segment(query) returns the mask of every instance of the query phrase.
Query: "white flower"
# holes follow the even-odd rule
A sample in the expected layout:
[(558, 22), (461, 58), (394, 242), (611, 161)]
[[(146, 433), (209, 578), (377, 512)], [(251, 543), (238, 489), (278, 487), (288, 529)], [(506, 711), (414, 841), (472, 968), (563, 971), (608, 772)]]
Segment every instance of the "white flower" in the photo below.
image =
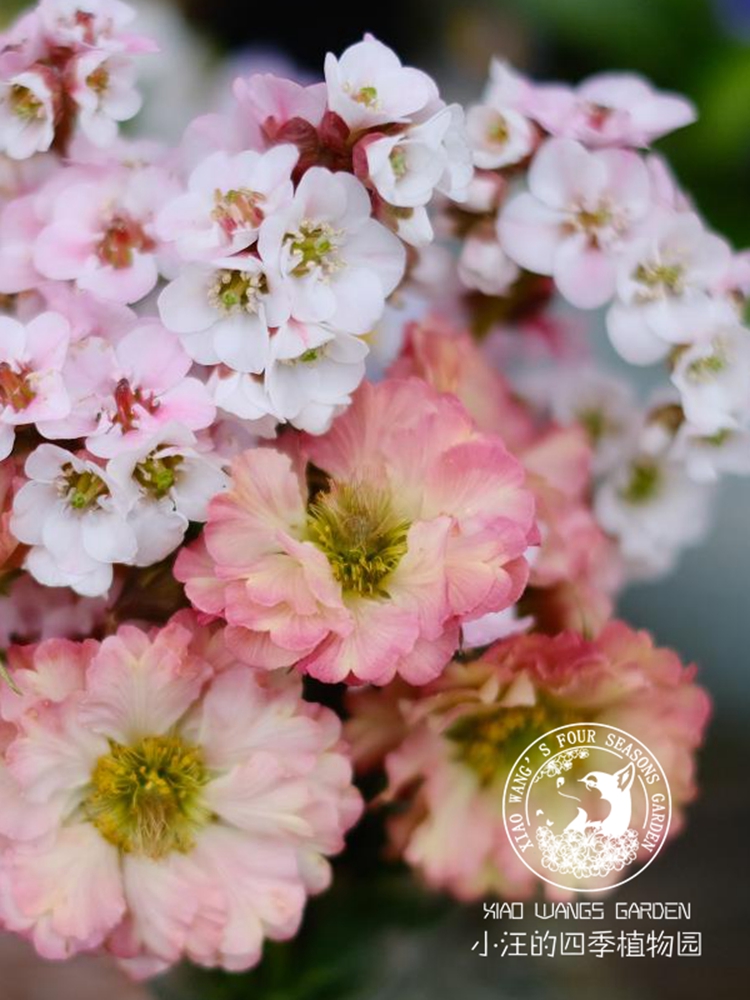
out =
[(167, 204), (157, 218), (157, 232), (164, 241), (174, 241), (181, 256), (188, 260), (205, 260), (229, 255), (248, 248), (255, 242), (261, 224), (265, 218), (288, 206), (293, 196), (291, 173), (298, 159), (298, 149), (291, 145), (279, 145), (264, 153), (248, 151), (235, 155), (222, 151), (212, 154), (194, 169), (188, 182), (188, 191)]
[(0, 83), (0, 150), (15, 160), (22, 160), (49, 149), (54, 141), (55, 97), (48, 74), (41, 68), (37, 70), (32, 68)]
[(510, 107), (501, 107), (491, 104), (480, 104), (469, 108), (466, 117), (467, 131), (475, 166), (482, 169), (496, 169), (515, 164), (526, 158), (533, 150), (537, 133), (532, 124), (524, 115)]
[(546, 384), (545, 396), (550, 402), (552, 416), (562, 425), (578, 423), (586, 430), (593, 449), (593, 471), (597, 474), (605, 473), (621, 461), (623, 453), (630, 450), (641, 428), (639, 407), (629, 383), (609, 373), (590, 367), (575, 366), (556, 370)]
[(451, 122), (450, 109), (446, 107), (426, 122), (402, 133), (377, 139), (367, 145), (365, 151), (370, 178), (381, 197), (389, 204), (400, 207), (416, 207), (426, 205), (432, 197), (434, 190), (441, 180), (446, 166), (446, 158), (443, 148), (443, 141)]
[(329, 108), (341, 117), (352, 130), (367, 129), (377, 125), (409, 121), (437, 97), (437, 87), (428, 75), (419, 70), (403, 66), (398, 57), (391, 49), (368, 34), (364, 40), (349, 47), (338, 59), (331, 52), (325, 58), (325, 75)]
[(675, 343), (686, 343), (686, 329), (695, 324), (699, 312), (716, 309), (710, 298), (710, 291), (727, 271), (731, 257), (730, 248), (724, 240), (706, 230), (698, 216), (689, 212), (658, 212), (654, 220), (637, 236), (626, 245), (618, 264), (617, 297), (607, 316), (608, 331), (614, 347), (626, 360), (636, 364), (648, 364), (663, 358)]
[(250, 430), (261, 436), (272, 436), (272, 431), (277, 422), (273, 410), (262, 376), (233, 371), (223, 367), (217, 367), (212, 373), (207, 384), (208, 389), (217, 407), (222, 410), (247, 422)]
[(512, 198), (504, 207), (498, 219), (498, 235), (505, 250), (520, 266), (537, 273), (553, 276), (560, 292), (572, 305), (582, 309), (597, 308), (611, 299), (616, 289), (617, 262), (624, 245), (647, 214), (650, 206), (650, 178), (642, 159), (632, 151), (619, 149), (590, 152), (577, 142), (565, 139), (549, 139), (537, 150), (528, 174), (529, 191)]
[(48, 586), (69, 586), (79, 594), (92, 597), (105, 594), (112, 583), (112, 563), (129, 563), (135, 555), (137, 546), (134, 533), (126, 521), (126, 501), (104, 468), (55, 445), (42, 444), (26, 460), (25, 473), (29, 480), (19, 491), (14, 500), (11, 527), (13, 534), (31, 549), (26, 558), (25, 567), (38, 581)]
[(113, 144), (118, 135), (118, 123), (132, 119), (138, 112), (142, 104), (141, 96), (135, 88), (135, 66), (130, 58), (96, 49), (76, 56), (72, 64), (70, 94), (78, 108), (78, 123), (85, 136), (96, 146), (105, 147)]
[(350, 395), (363, 379), (368, 348), (364, 340), (318, 325), (290, 321), (277, 331), (271, 343), (271, 360), (266, 373), (266, 389), (276, 417), (312, 434), (320, 434), (327, 430), (334, 416), (350, 402)]
[(711, 335), (681, 352), (673, 369), (671, 380), (680, 393), (683, 408), (688, 422), (703, 434), (711, 435), (725, 429), (736, 429), (750, 418), (750, 331), (737, 324), (727, 324), (716, 328)]
[(750, 430), (722, 430), (713, 435), (705, 436), (686, 423), (679, 428), (673, 447), (673, 457), (683, 463), (690, 478), (697, 482), (716, 482), (723, 474), (750, 475)]
[(178, 277), (163, 290), (157, 303), (163, 324), (182, 338), (186, 351), (196, 361), (205, 365), (224, 364), (235, 371), (261, 373), (264, 369), (268, 358), (269, 329), (285, 321), (289, 314), (288, 297), (273, 271), (256, 257), (242, 254), (216, 260), (211, 264), (193, 264), (185, 266)]
[(499, 612), (490, 612), (475, 620), (464, 622), (462, 626), (462, 648), (467, 649), (474, 649), (487, 646), (502, 639), (527, 632), (534, 622), (533, 616), (519, 617), (518, 607), (514, 605)]
[(687, 475), (682, 465), (663, 454), (637, 453), (605, 480), (597, 492), (594, 507), (597, 518), (604, 529), (618, 539), (625, 562), (633, 579), (658, 576), (672, 569), (681, 550), (702, 540), (708, 529), (711, 492), (706, 485), (693, 482)]
[(448, 126), (443, 137), (442, 150), (445, 163), (443, 175), (436, 189), (451, 199), (462, 203), (466, 200), (474, 174), (472, 154), (466, 130), (466, 122), (464, 110), (460, 105), (453, 104), (444, 109), (450, 114)]
[(395, 226), (395, 230), (401, 240), (410, 246), (421, 249), (430, 245), (434, 239), (434, 230), (427, 209), (422, 206), (409, 209), (397, 209), (390, 213), (390, 221)]
[(353, 334), (364, 334), (377, 322), (387, 297), (401, 281), (405, 267), (405, 250), (396, 236), (372, 218), (369, 195), (363, 185), (350, 174), (333, 172), (315, 166), (306, 172), (298, 187), (291, 205), (268, 218), (261, 226), (258, 247), (263, 264), (280, 274), (289, 297), (292, 317), (302, 322), (324, 322)]
[(518, 267), (506, 254), (496, 239), (485, 239), (475, 236), (469, 236), (464, 243), (458, 263), (458, 273), (463, 283), (469, 288), (477, 289), (485, 295), (492, 296), (503, 296), (519, 276), (520, 272)]
[(107, 464), (107, 473), (127, 503), (127, 522), (137, 541), (137, 550), (131, 561), (136, 566), (148, 566), (160, 561), (181, 544), (190, 521), (202, 522), (206, 520), (209, 500), (226, 487), (227, 478), (215, 462), (196, 451), (196, 437), (178, 424), (169, 424), (137, 449), (117, 455)]

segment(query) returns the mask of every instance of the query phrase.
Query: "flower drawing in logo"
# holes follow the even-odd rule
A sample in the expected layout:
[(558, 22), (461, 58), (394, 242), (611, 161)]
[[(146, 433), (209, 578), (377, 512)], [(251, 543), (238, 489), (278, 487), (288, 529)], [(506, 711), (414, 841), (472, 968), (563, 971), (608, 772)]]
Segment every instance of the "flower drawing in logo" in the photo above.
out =
[(542, 735), (522, 752), (510, 773), (505, 788), (503, 805), (505, 827), (512, 846), (521, 861), (543, 880), (567, 890), (596, 892), (629, 880), (644, 870), (657, 855), (667, 835), (671, 813), (671, 799), (667, 778), (659, 762), (643, 743), (624, 731), (599, 723), (572, 723)]

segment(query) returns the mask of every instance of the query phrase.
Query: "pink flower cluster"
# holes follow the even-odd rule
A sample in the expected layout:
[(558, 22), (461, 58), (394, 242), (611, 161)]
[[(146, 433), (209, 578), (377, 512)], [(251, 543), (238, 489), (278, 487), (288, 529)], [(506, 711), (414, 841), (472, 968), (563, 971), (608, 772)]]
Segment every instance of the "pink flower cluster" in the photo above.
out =
[[(645, 739), (669, 772), (678, 819), (694, 791), (693, 767), (708, 712), (708, 698), (673, 654), (612, 618), (615, 597), (628, 574), (663, 572), (706, 529), (711, 483), (723, 471), (750, 472), (750, 335), (739, 318), (750, 292), (749, 260), (710, 232), (648, 144), (695, 117), (690, 103), (626, 74), (596, 76), (576, 88), (535, 84), (497, 62), (482, 103), (467, 111), (443, 101), (433, 80), (370, 35), (325, 60), (321, 81), (309, 85), (263, 73), (238, 79), (219, 111), (192, 119), (176, 149), (117, 129), (140, 110), (133, 57), (157, 48), (128, 29), (134, 12), (119, 0), (43, 0), (0, 38), (0, 926), (28, 938), (46, 959), (106, 952), (138, 978), (157, 974), (182, 959), (238, 972), (259, 962), (264, 941), (294, 936), (308, 896), (327, 887), (329, 863), (363, 808), (351, 764), (384, 768), (390, 847), (434, 885), (464, 898), (532, 890), (503, 832), (497, 794), (515, 745), (573, 717), (619, 725)], [(582, 312), (606, 305), (609, 336), (621, 356), (638, 364), (666, 360), (671, 385), (644, 407), (586, 356), (583, 327), (554, 309), (557, 294)], [(342, 740), (342, 690), (351, 716)]]
[[(673, 651), (656, 648), (648, 634), (635, 632), (622, 622), (612, 620), (593, 642), (571, 632), (511, 637), (496, 644), (473, 663), (452, 663), (439, 680), (420, 689), (393, 688), (388, 699), (368, 691), (351, 693), (349, 700), (352, 716), (347, 728), (358, 764), (365, 770), (382, 761), (389, 781), (384, 798), (402, 804), (389, 823), (392, 848), (416, 868), (430, 885), (451, 891), (461, 899), (475, 900), (496, 892), (514, 900), (532, 894), (539, 884), (517, 857), (506, 834), (502, 818), (502, 791), (519, 747), (570, 719), (601, 722), (638, 735), (667, 767), (672, 797), (673, 833), (682, 825), (684, 807), (695, 795), (694, 752), (701, 741), (710, 710), (707, 694), (694, 683), (694, 668), (684, 668)], [(555, 790), (544, 805), (547, 817), (559, 814), (560, 800)]]
[(135, 16), (135, 11), (120, 0), (41, 0), (37, 9), (23, 17), (0, 38), (0, 151), (13, 159), (24, 160), (52, 149), (66, 152), (73, 136), (78, 132), (97, 147), (109, 146), (115, 141), (119, 123), (131, 119), (140, 109), (141, 99), (135, 87), (134, 54), (156, 51), (149, 39), (130, 34), (126, 29)]

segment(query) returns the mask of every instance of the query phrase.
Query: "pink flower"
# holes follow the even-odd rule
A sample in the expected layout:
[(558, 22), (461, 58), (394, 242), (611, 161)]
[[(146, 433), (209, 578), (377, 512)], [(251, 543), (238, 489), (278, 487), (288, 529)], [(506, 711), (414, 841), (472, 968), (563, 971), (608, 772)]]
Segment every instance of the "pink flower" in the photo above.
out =
[[(497, 644), (477, 662), (451, 665), (441, 678), (421, 690), (395, 689), (390, 698), (364, 691), (349, 695), (353, 718), (348, 731), (357, 758), (367, 767), (383, 756), (389, 783), (384, 797), (401, 805), (389, 824), (391, 844), (433, 887), (446, 889), (463, 899), (479, 899), (491, 892), (512, 898), (531, 894), (540, 884), (515, 855), (505, 831), (501, 813), (502, 789), (519, 750), (550, 730), (569, 721), (596, 721), (625, 730), (646, 744), (666, 771), (672, 795), (672, 833), (682, 826), (684, 806), (695, 796), (695, 752), (701, 741), (711, 705), (706, 692), (694, 683), (695, 668), (684, 668), (675, 653), (655, 647), (648, 633), (635, 632), (622, 622), (611, 622), (593, 643), (570, 631), (553, 638), (539, 635), (515, 636)], [(545, 804), (545, 816), (561, 818), (566, 803), (555, 792)]]
[(154, 45), (147, 39), (130, 34), (125, 30), (136, 17), (135, 9), (121, 0), (41, 0), (38, 10), (42, 27), (53, 46), (85, 50), (93, 48), (133, 52), (154, 51)]
[(554, 85), (537, 87), (529, 106), (533, 117), (552, 135), (575, 139), (594, 147), (644, 147), (670, 132), (695, 122), (697, 116), (696, 109), (688, 99), (676, 94), (659, 92), (645, 79), (635, 74), (607, 72), (595, 75), (585, 80), (574, 90)]
[(256, 241), (262, 220), (290, 204), (293, 193), (291, 174), (298, 158), (296, 146), (280, 145), (263, 154), (250, 150), (233, 156), (223, 152), (214, 153), (193, 170), (188, 183), (188, 191), (166, 204), (157, 217), (157, 229), (164, 242), (175, 241), (180, 255), (187, 260), (203, 260), (226, 256), (246, 249)]
[(476, 236), (469, 236), (464, 243), (458, 264), (458, 273), (466, 288), (475, 289), (488, 296), (502, 296), (508, 293), (520, 274), (518, 267), (507, 255), (493, 234), (489, 240)]
[(0, 459), (11, 453), (15, 436), (15, 427), (65, 417), (70, 411), (71, 404), (61, 373), (65, 361), (70, 335), (69, 325), (65, 318), (57, 313), (47, 312), (37, 317), (25, 326), (16, 320), (0, 316)]
[(553, 276), (560, 292), (573, 305), (585, 309), (599, 307), (611, 298), (615, 290), (617, 253), (635, 224), (643, 219), (649, 207), (650, 185), (647, 169), (637, 154), (623, 150), (588, 151), (580, 144), (568, 139), (552, 139), (543, 144), (534, 159), (528, 175), (529, 191), (512, 199), (500, 214), (497, 226), (501, 244), (511, 258), (530, 271)]
[(532, 560), (529, 587), (523, 597), (523, 612), (533, 615), (537, 629), (551, 634), (571, 628), (588, 636), (596, 635), (611, 616), (614, 596), (623, 580), (615, 546), (596, 521), (590, 505), (592, 453), (583, 428), (574, 425), (566, 428), (552, 427), (520, 454), (536, 499), (541, 538), (540, 548)]
[[(528, 569), (522, 555), (535, 537), (532, 495), (523, 487), (523, 471), (499, 439), (478, 432), (457, 400), (439, 396), (418, 380), (363, 384), (351, 406), (324, 437), (286, 438), (296, 458), (270, 448), (247, 451), (233, 462), (231, 490), (211, 502), (204, 539), (216, 586), (205, 586), (205, 569), (195, 578), (195, 557), (181, 553), (175, 571), (197, 608), (211, 614), (221, 613), (231, 626), (227, 638), (247, 661), (270, 667), (297, 663), (299, 669), (328, 682), (356, 679), (384, 685), (398, 673), (417, 684), (437, 676), (457, 646), (459, 622), (510, 606), (523, 590)], [(308, 462), (318, 478), (311, 493), (304, 477)]]
[(131, 60), (125, 56), (93, 49), (75, 57), (70, 68), (71, 78), (70, 95), (78, 109), (78, 124), (85, 137), (100, 148), (113, 145), (118, 133), (118, 123), (131, 119), (139, 112), (142, 103), (140, 95), (134, 86), (135, 68)]
[(11, 644), (37, 642), (44, 639), (57, 638), (84, 639), (99, 631), (103, 625), (107, 609), (106, 602), (100, 598), (81, 598), (69, 588), (52, 588), (41, 585), (28, 574), (22, 574), (10, 584), (6, 593), (0, 597), (0, 648), (5, 649)]
[(358, 817), (361, 806), (334, 714), (302, 699), (300, 679), (290, 675), (272, 677), (236, 663), (218, 634), (199, 630), (188, 612), (151, 635), (127, 626), (100, 643), (57, 640), (11, 651), (9, 665), (22, 696), (2, 691), (0, 708), (7, 732), (0, 769), (5, 797), (0, 826), (7, 840), (0, 867), (0, 911), (5, 927), (30, 938), (42, 957), (59, 959), (79, 952), (107, 949), (136, 975), (153, 974), (186, 957), (199, 964), (237, 971), (258, 963), (264, 939), (284, 940), (297, 932), (307, 895), (325, 889), (331, 875), (324, 856), (341, 851), (344, 833)]
[(75, 281), (78, 287), (102, 298), (125, 304), (139, 301), (153, 289), (158, 279), (157, 244), (153, 230), (154, 213), (170, 190), (171, 183), (159, 167), (115, 169), (98, 181), (75, 184), (64, 189), (54, 202), (50, 222), (39, 235), (34, 250), (34, 264), (41, 273), (50, 279)]
[(183, 350), (178, 339), (155, 321), (143, 322), (126, 335), (113, 347), (100, 338), (90, 338), (75, 345), (71, 350), (64, 378), (75, 403), (69, 419), (43, 423), (43, 433), (50, 438), (69, 438), (86, 437), (86, 445), (93, 455), (107, 458), (126, 450), (137, 449), (157, 431), (175, 420), (188, 430), (202, 430), (213, 423), (215, 408), (203, 383), (188, 375), (192, 362)]
[(529, 117), (527, 110), (534, 91), (533, 85), (504, 62), (493, 58), (490, 69), (490, 79), (485, 91), (482, 102), (469, 108), (466, 121), (468, 138), (472, 148), (474, 163), (478, 168), (494, 170), (518, 163), (531, 154), (538, 141), (538, 132)]
[(390, 370), (391, 377), (403, 378), (415, 375), (423, 379), (441, 393), (450, 393), (456, 395), (482, 431), (500, 436), (512, 452), (516, 452), (531, 442), (536, 435), (532, 415), (514, 395), (511, 386), (492, 366), (466, 331), (459, 330), (435, 316), (429, 316), (422, 322), (408, 324), (403, 352)]
[[(532, 412), (519, 401), (501, 375), (494, 370), (469, 335), (430, 318), (422, 323), (409, 325), (404, 352), (391, 370), (392, 375), (418, 374), (440, 391), (454, 393), (463, 402), (482, 430), (501, 435), (528, 472), (527, 485), (535, 495), (541, 544), (530, 556), (530, 581), (522, 599), (522, 615), (532, 616), (537, 628), (551, 633), (573, 627), (594, 635), (611, 614), (612, 598), (621, 580), (614, 548), (595, 521), (590, 505), (592, 453), (580, 426), (536, 428)], [(507, 621), (492, 615), (469, 624), (469, 634), (507, 628)]]

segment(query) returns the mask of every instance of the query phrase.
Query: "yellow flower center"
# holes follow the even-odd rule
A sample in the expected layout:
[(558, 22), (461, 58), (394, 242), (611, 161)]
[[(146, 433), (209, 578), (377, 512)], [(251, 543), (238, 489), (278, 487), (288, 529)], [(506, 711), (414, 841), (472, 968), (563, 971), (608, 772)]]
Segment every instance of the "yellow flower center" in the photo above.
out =
[(196, 831), (209, 822), (213, 816), (201, 801), (201, 791), (209, 779), (200, 748), (188, 745), (176, 736), (144, 737), (131, 747), (110, 740), (110, 752), (98, 760), (92, 772), (90, 790), (84, 805), (85, 813), (105, 839), (123, 852), (159, 859), (174, 851), (187, 852), (192, 848)]
[(44, 105), (29, 88), (21, 85), (15, 84), (10, 89), (9, 99), (12, 110), (14, 114), (26, 121), (42, 120), (45, 116)]
[(396, 569), (407, 550), (407, 536), (410, 522), (402, 518), (394, 511), (389, 495), (384, 491), (370, 489), (358, 484), (334, 484), (329, 492), (318, 495), (308, 508), (307, 530), (309, 539), (326, 555), (335, 576), (345, 593), (368, 597), (387, 596), (385, 584), (389, 575)]
[(515, 761), (524, 748), (546, 732), (573, 720), (565, 711), (542, 704), (530, 706), (503, 707), (493, 706), (483, 711), (460, 718), (448, 731), (447, 735), (455, 746), (454, 759), (470, 768), (482, 786), (490, 786)]
[(672, 265), (651, 263), (639, 265), (636, 269), (634, 275), (635, 280), (644, 285), (649, 289), (655, 290), (661, 287), (666, 291), (672, 294), (678, 294), (682, 289), (682, 279), (684, 268), (677, 264)]

